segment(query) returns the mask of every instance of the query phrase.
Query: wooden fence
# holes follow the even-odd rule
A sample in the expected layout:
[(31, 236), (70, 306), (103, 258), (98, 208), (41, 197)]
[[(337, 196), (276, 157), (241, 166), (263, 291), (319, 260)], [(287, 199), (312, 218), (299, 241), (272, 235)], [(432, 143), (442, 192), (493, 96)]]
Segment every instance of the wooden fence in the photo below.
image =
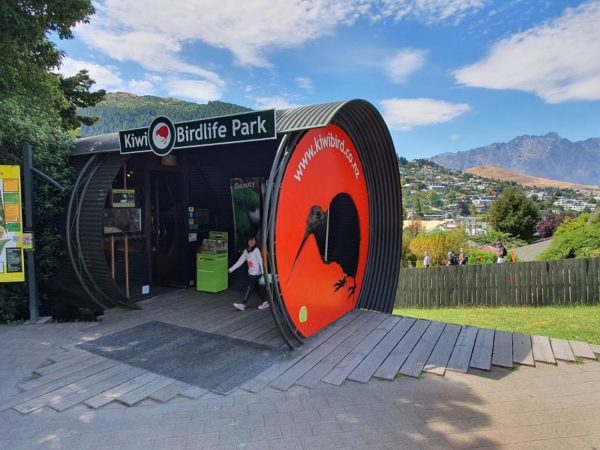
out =
[(595, 304), (600, 301), (600, 257), (591, 259), (573, 259), (553, 261), (496, 264), (476, 266), (462, 266), (436, 267), (424, 269), (411, 268), (401, 269), (399, 285), (395, 306), (401, 308), (426, 308), (468, 306), (570, 305)]

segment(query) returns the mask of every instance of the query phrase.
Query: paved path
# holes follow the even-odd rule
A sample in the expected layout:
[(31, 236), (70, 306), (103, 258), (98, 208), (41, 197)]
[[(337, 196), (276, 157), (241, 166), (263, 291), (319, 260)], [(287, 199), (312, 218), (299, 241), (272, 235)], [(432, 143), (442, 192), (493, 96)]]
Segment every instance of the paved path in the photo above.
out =
[[(285, 359), (244, 383), (241, 387), (245, 391), (257, 393), (268, 387), (284, 392), (296, 385), (311, 388), (322, 382), (339, 386), (349, 380), (364, 383), (376, 378), (391, 381), (400, 376), (419, 378), (424, 373), (443, 375), (448, 371), (468, 372), (491, 370), (492, 366), (512, 368), (516, 365), (556, 364), (557, 360), (575, 362), (577, 358), (595, 360), (594, 348), (585, 343), (503, 332), (364, 311), (353, 311), (310, 339)], [(131, 407), (148, 398), (165, 403), (180, 396), (195, 399), (206, 393), (204, 386), (192, 386), (175, 375), (154, 373), (145, 364), (143, 369), (87, 352), (76, 345), (150, 321), (160, 321), (213, 333), (281, 348), (285, 346), (275, 327), (269, 311), (260, 311), (255, 308), (242, 312), (235, 311), (230, 304), (237, 294), (232, 292), (210, 295), (183, 289), (142, 303), (143, 311), (110, 311), (102, 324), (58, 325), (56, 330), (69, 330), (71, 344), (60, 346), (64, 351), (46, 354), (47, 360), (33, 371), (33, 377), (18, 384), (21, 392), (0, 401), (0, 411), (10, 408), (27, 415), (46, 406), (61, 412), (81, 403), (95, 409), (116, 401)]]
[(71, 450), (244, 448), (248, 449), (407, 448), (448, 448), (591, 449), (600, 447), (600, 364), (577, 364), (560, 363), (556, 366), (522, 367), (517, 370), (495, 368), (478, 376), (451, 371), (445, 378), (429, 374), (420, 379), (406, 377), (390, 382), (376, 380), (366, 384), (349, 381), (340, 387), (322, 383), (313, 388), (295, 386), (284, 392), (268, 388), (257, 394), (240, 391), (226, 397), (208, 393), (196, 400), (179, 398), (164, 405), (147, 400), (130, 409), (115, 402), (95, 411), (80, 404), (60, 414), (47, 406), (27, 416), (10, 409), (0, 413), (0, 449), (66, 449)]
[[(89, 449), (100, 448), (347, 448), (450, 448), (512, 446), (516, 448), (600, 448), (600, 364), (582, 359), (600, 349), (565, 341), (496, 332), (363, 312), (352, 313), (296, 352), (292, 358), (269, 369), (228, 396), (221, 396), (78, 350), (73, 345), (83, 340), (92, 339), (151, 320), (160, 320), (254, 340), (269, 340), (272, 345), (281, 345), (268, 320), (257, 310), (231, 314), (231, 310), (208, 300), (201, 304), (186, 291), (147, 302), (142, 312), (110, 312), (104, 322), (0, 327), (0, 404), (6, 406), (0, 414), (0, 449), (41, 448)], [(563, 362), (577, 356), (578, 364)]]

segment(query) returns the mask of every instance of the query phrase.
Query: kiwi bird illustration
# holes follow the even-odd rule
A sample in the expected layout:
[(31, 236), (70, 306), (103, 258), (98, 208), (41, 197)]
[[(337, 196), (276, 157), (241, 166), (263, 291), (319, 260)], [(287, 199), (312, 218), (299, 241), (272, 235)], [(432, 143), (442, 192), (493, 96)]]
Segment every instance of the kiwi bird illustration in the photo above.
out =
[(306, 229), (290, 270), (290, 278), (302, 250), (310, 236), (314, 236), (322, 260), (326, 265), (335, 262), (339, 264), (344, 272), (344, 276), (333, 284), (334, 292), (338, 291), (347, 284), (347, 278), (352, 277), (353, 285), (348, 286), (349, 298), (354, 296), (356, 288), (356, 274), (358, 265), (360, 242), (360, 230), (357, 209), (351, 197), (345, 193), (340, 193), (334, 197), (327, 210), (323, 210), (321, 206), (317, 205), (311, 206), (306, 223)]
[(155, 131), (155, 134), (159, 136), (165, 140), (168, 139), (169, 135), (169, 128), (165, 125), (163, 125)]

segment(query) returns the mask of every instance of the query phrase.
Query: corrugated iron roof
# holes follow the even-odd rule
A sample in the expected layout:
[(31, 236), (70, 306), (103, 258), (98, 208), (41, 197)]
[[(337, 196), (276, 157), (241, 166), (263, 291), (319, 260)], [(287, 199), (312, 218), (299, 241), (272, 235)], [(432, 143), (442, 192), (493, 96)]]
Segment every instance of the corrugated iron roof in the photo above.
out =
[[(338, 101), (338, 102), (310, 105), (276, 111), (276, 125), (278, 134), (315, 128), (325, 127), (331, 122), (338, 111), (348, 102), (346, 101)], [(72, 154), (76, 156), (87, 155), (95, 153), (103, 153), (119, 151), (120, 146), (118, 133), (105, 134), (81, 138), (76, 141), (75, 148)]]
[(311, 105), (276, 111), (276, 124), (278, 133), (283, 133), (323, 127), (327, 126), (332, 120), (335, 114), (348, 102), (344, 101)]
[(78, 156), (98, 153), (102, 153), (120, 151), (119, 133), (111, 133), (109, 134), (105, 134), (81, 138), (77, 139), (76, 142), (75, 147), (72, 154)]

